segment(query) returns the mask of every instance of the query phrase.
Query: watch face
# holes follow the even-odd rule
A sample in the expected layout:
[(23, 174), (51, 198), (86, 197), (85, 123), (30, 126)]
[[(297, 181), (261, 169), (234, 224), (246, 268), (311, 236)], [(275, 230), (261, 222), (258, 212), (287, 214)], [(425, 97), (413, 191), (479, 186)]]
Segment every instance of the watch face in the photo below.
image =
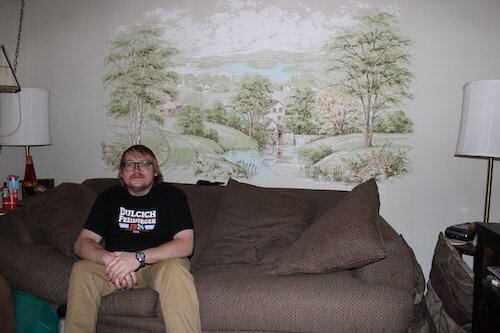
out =
[(144, 265), (145, 261), (145, 254), (141, 251), (137, 251), (136, 254), (136, 258), (141, 264), (141, 266)]

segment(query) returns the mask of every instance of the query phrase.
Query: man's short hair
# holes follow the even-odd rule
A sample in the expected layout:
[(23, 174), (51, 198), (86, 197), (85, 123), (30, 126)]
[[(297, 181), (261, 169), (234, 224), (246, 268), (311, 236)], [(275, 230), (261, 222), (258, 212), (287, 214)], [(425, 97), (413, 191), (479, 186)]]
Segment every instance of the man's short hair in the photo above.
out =
[[(122, 155), (120, 162), (120, 171), (122, 171), (124, 166), (125, 159), (125, 155), (129, 153), (133, 155), (136, 153), (144, 156), (148, 156), (152, 159), (154, 173), (156, 173), (155, 180), (154, 178), (155, 183), (163, 183), (163, 176), (159, 166), (159, 164), (155, 155), (151, 149), (143, 145), (133, 145), (125, 150)], [(122, 180), (120, 176), (119, 176), (121, 184), (125, 185)]]

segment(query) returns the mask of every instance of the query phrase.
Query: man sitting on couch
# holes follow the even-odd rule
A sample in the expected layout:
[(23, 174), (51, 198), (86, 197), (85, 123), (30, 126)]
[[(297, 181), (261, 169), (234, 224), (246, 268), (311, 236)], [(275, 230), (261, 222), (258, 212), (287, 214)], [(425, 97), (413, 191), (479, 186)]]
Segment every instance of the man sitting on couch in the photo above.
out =
[[(152, 288), (158, 292), (165, 325), (169, 333), (201, 332), (198, 298), (187, 257), (192, 254), (194, 240), (192, 219), (184, 192), (164, 182), (155, 154), (148, 147), (136, 145), (127, 149), (121, 157), (119, 176), (122, 184), (111, 188), (100, 195), (95, 202), (84, 226), (74, 246), (75, 251), (82, 260), (75, 263), (71, 272), (65, 328), (65, 333), (95, 332), (101, 297), (117, 291), (138, 288)], [(106, 241), (104, 247), (100, 244), (102, 240)]]

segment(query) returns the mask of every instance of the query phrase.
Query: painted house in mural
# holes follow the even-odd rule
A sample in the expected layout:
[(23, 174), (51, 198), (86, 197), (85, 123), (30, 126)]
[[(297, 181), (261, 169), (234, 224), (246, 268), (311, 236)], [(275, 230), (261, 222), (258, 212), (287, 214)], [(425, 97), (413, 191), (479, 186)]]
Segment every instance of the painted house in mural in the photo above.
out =
[(284, 145), (293, 144), (294, 140), (294, 133), (286, 126), (284, 121), (286, 113), (286, 109), (280, 101), (276, 100), (271, 100), (264, 113), (259, 121), (262, 126), (269, 134), (270, 139), (270, 143), (274, 145)]
[(171, 116), (175, 114), (177, 112), (181, 110), (181, 106), (180, 105), (176, 105), (173, 103), (169, 101), (161, 106), (160, 105), (160, 110), (163, 114), (167, 116)]

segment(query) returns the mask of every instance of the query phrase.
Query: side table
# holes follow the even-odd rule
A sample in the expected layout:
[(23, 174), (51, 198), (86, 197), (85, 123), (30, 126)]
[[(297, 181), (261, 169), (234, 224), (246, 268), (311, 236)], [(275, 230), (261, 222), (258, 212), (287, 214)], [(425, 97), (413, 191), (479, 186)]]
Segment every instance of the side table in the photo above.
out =
[(474, 259), (474, 275), (473, 314), (473, 325), (472, 330), (474, 333), (485, 332), (500, 332), (500, 318), (497, 313), (500, 309), (500, 291), (487, 280), (488, 271), (487, 266), (500, 266), (500, 223), (477, 223), (477, 230), (476, 230), (478, 242)]
[(460, 255), (464, 255), (475, 256), (476, 251), (476, 247), (470, 242), (465, 243), (467, 244), (461, 245), (454, 245), (455, 248)]

